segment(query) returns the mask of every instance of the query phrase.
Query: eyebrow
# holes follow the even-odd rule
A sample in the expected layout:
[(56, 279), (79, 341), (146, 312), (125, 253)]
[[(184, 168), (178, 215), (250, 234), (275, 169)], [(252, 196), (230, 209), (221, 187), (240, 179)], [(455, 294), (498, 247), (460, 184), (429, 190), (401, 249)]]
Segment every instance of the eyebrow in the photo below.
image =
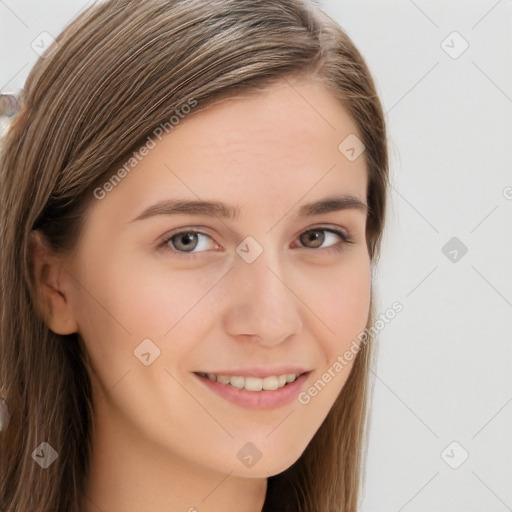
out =
[[(181, 214), (198, 215), (202, 215), (219, 218), (231, 219), (235, 219), (239, 217), (240, 211), (239, 207), (230, 206), (218, 201), (194, 200), (164, 200), (151, 206), (146, 209), (129, 223), (161, 215), (176, 215)], [(297, 217), (301, 218), (338, 211), (349, 209), (355, 209), (367, 213), (369, 209), (367, 205), (355, 196), (351, 195), (342, 195), (327, 198), (303, 205), (299, 209)]]

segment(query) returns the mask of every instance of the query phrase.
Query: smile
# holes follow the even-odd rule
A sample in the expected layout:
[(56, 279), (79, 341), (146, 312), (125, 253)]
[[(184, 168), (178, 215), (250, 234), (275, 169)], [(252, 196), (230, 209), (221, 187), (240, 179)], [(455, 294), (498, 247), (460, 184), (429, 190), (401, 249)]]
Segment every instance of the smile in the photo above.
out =
[(264, 378), (252, 377), (218, 375), (201, 372), (197, 374), (212, 381), (215, 381), (222, 384), (232, 386), (239, 389), (244, 389), (251, 392), (268, 391), (276, 390), (282, 388), (288, 384), (293, 382), (298, 378), (300, 374), (291, 373), (279, 375), (268, 376)]
[[(215, 374), (207, 372), (193, 372), (197, 379), (213, 393), (238, 406), (259, 411), (264, 410), (271, 410), (288, 405), (296, 400), (299, 393), (306, 387), (311, 371), (304, 371), (297, 369), (296, 373), (280, 373), (278, 369), (275, 375), (269, 375), (264, 371), (251, 371), (250, 373), (260, 373), (260, 377), (252, 375), (227, 375), (225, 371)], [(287, 370), (292, 372), (295, 370), (289, 369)]]

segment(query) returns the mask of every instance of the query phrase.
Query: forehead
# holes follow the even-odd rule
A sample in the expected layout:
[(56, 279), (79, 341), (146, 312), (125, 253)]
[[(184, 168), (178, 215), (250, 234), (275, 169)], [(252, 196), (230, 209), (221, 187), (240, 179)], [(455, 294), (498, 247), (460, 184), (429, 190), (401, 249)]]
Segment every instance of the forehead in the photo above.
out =
[(350, 161), (340, 149), (340, 143), (357, 133), (357, 126), (333, 95), (318, 83), (304, 82), (282, 82), (263, 93), (233, 96), (187, 116), (170, 132), (155, 140), (156, 145), (106, 198), (113, 208), (117, 199), (137, 210), (149, 207), (151, 203), (175, 197), (216, 199), (234, 204), (242, 204), (241, 208), (265, 208), (274, 215), (282, 215), (283, 206), (298, 204), (302, 197), (309, 202), (320, 196), (331, 194), (350, 194), (365, 202), (367, 180), (364, 156)]
[[(195, 151), (208, 150), (216, 146), (227, 156), (244, 158), (250, 149), (264, 155), (282, 156), (288, 160), (298, 159), (305, 154), (310, 154), (321, 147), (338, 151), (339, 139), (358, 132), (357, 125), (333, 94), (317, 81), (307, 80), (292, 82), (286, 80), (277, 83), (265, 92), (231, 96), (217, 102), (201, 111), (195, 111), (175, 130), (174, 143), (193, 142), (194, 147)], [(192, 130), (195, 136), (193, 141), (189, 137)]]

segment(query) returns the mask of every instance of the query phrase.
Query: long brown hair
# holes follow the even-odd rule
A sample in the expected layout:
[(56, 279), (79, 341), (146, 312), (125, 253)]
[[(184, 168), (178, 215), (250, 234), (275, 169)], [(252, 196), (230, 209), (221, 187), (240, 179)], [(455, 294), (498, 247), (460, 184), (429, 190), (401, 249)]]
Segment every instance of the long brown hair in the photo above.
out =
[[(93, 190), (112, 175), (112, 169), (137, 149), (157, 126), (170, 119), (191, 98), (198, 102), (197, 111), (228, 94), (258, 92), (284, 78), (299, 76), (318, 78), (337, 97), (356, 123), (365, 148), (364, 156), (368, 172), (367, 200), (369, 207), (366, 229), (368, 250), (373, 264), (377, 260), (384, 223), (388, 175), (388, 157), (384, 117), (374, 83), (363, 58), (339, 25), (306, 0), (111, 0), (95, 3), (70, 23), (29, 73), (19, 114), (13, 121), (3, 142), (0, 166), (0, 273), (1, 277), (0, 386), (9, 408), (10, 420), (0, 436), (0, 510), (7, 512), (56, 511), (78, 512), (83, 503), (91, 450), (91, 426), (94, 420), (87, 354), (79, 334), (63, 336), (50, 331), (38, 311), (29, 253), (30, 232), (36, 228), (44, 234), (49, 248), (59, 254), (71, 250), (77, 241), (88, 210), (94, 200)], [(369, 342), (362, 344), (348, 379), (334, 406), (298, 461), (281, 474), (269, 478), (264, 510), (274, 512), (357, 512), (366, 453), (370, 388), (369, 370), (376, 341), (370, 336)], [(59, 454), (57, 461), (44, 470), (30, 456), (42, 442), (48, 442)], [(367, 327), (374, 322), (373, 290)]]

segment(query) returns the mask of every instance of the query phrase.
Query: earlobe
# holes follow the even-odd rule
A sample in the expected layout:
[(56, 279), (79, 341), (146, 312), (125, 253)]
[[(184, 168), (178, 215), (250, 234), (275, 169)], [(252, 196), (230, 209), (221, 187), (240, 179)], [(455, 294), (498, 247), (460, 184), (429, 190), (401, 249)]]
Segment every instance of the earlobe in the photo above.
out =
[(73, 311), (67, 286), (69, 282), (63, 267), (63, 260), (51, 251), (42, 232), (34, 230), (30, 233), (29, 244), (29, 260), (36, 296), (36, 307), (48, 328), (57, 334), (65, 335), (77, 332), (77, 324)]

